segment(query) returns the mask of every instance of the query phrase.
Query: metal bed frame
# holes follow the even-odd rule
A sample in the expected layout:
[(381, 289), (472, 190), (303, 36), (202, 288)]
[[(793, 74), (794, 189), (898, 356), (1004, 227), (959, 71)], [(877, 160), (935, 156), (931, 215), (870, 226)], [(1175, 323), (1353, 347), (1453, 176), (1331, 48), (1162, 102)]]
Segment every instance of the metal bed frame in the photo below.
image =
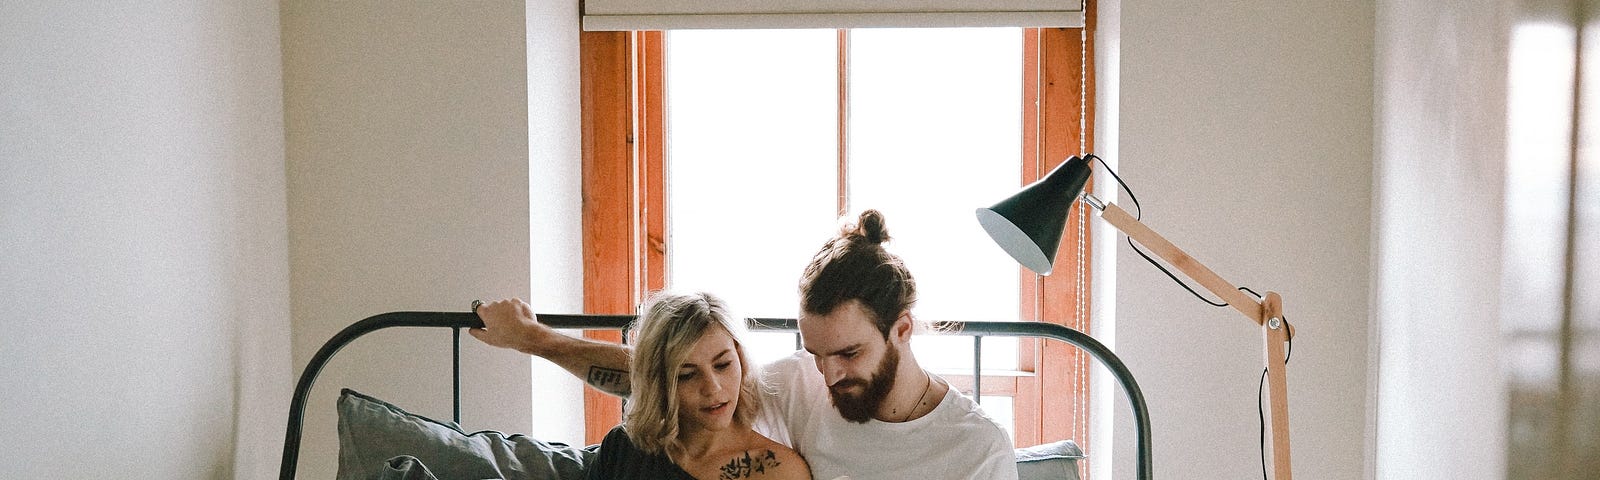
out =
[[(280, 471), (280, 480), (295, 479), (305, 409), (311, 388), (322, 369), (335, 353), (358, 337), (377, 330), (394, 327), (452, 328), (452, 363), (453, 421), (460, 422), (460, 329), (479, 328), (484, 324), (474, 312), (390, 312), (366, 318), (343, 329), (317, 351), (300, 376), (291, 402)], [(1142, 393), (1132, 375), (1110, 350), (1087, 334), (1059, 325), (1040, 322), (939, 322), (938, 327), (949, 334), (974, 336), (973, 392), (981, 392), (981, 339), (986, 336), (1047, 338), (1065, 342), (1088, 352), (1110, 371), (1128, 397), (1136, 424), (1137, 479), (1151, 480), (1151, 444), (1148, 414)], [(626, 332), (635, 315), (583, 315), (537, 314), (539, 322), (560, 329), (619, 330)], [(751, 318), (747, 320), (751, 331), (799, 332), (795, 319)]]

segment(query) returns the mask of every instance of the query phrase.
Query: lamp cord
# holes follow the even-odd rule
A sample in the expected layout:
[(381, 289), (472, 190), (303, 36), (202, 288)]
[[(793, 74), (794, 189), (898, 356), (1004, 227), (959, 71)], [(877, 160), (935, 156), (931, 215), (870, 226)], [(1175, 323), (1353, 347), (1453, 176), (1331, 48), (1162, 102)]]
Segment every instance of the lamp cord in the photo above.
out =
[[(1261, 402), (1268, 371), (1264, 366), (1259, 380), (1257, 398), (1262, 475), (1264, 480), (1268, 478), (1267, 460), (1265, 409)], [(1228, 307), (1227, 302), (1213, 301), (1203, 296), (1146, 253), (1129, 237), (1127, 242), (1133, 250), (1147, 261), (1201, 301), (1216, 307)], [(1134, 215), (1136, 220), (1142, 220), (1142, 209), (1135, 195), (1128, 186), (1107, 163), (1104, 159), (1091, 153), (1086, 153), (1084, 158), (1097, 160), (1118, 183), (1122, 191), (1126, 192), (1135, 209)], [(1286, 366), (1292, 353), (1292, 329), (1286, 339), (1287, 346), (1284, 362)], [(1247, 287), (1238, 288), (1262, 300), (1262, 295)], [(1283, 315), (1282, 319), (1286, 326), (1289, 322), (1287, 317)]]
[(1141, 213), (1140, 205), (1136, 197), (1127, 185), (1105, 161), (1104, 159), (1092, 153), (1086, 153), (1084, 158), (1098, 160), (1106, 170), (1118, 183), (1123, 191), (1128, 194), (1136, 209), (1135, 214), (1137, 220)]
[[(1213, 301), (1205, 297), (1185, 282), (1180, 279), (1168, 269), (1145, 252), (1129, 237), (1125, 240), (1135, 252), (1175, 282), (1197, 298), (1206, 303), (1218, 307), (1225, 307), (1229, 305), (1225, 302)], [(1089, 152), (1085, 157), (1098, 160), (1105, 169), (1118, 183), (1122, 191), (1126, 192), (1129, 198), (1135, 207), (1135, 220), (1142, 220), (1142, 209), (1135, 195), (1127, 185), (1105, 161), (1104, 159)]]

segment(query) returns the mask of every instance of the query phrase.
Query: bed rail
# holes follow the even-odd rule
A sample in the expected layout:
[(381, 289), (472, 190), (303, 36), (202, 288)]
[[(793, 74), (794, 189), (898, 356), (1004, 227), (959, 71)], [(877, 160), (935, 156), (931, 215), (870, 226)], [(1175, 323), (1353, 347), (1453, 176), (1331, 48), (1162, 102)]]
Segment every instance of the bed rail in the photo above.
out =
[[(329, 359), (343, 347), (357, 338), (377, 330), (394, 327), (452, 328), (452, 343), (454, 421), (460, 422), (460, 329), (482, 327), (482, 320), (472, 312), (390, 312), (366, 318), (343, 329), (320, 348), (307, 364), (299, 379), (291, 402), (279, 480), (293, 480), (296, 474), (305, 407), (312, 386)], [(969, 335), (979, 339), (986, 336), (1047, 338), (1065, 342), (1088, 352), (1108, 369), (1127, 395), (1136, 423), (1136, 479), (1151, 480), (1151, 444), (1148, 414), (1142, 394), (1134, 378), (1117, 356), (1098, 341), (1084, 333), (1060, 325), (1038, 322), (939, 322), (939, 329), (953, 335)], [(539, 322), (560, 329), (626, 330), (635, 317), (631, 315), (589, 315), (537, 314)], [(797, 326), (795, 319), (752, 318), (747, 320), (751, 331), (796, 332)]]

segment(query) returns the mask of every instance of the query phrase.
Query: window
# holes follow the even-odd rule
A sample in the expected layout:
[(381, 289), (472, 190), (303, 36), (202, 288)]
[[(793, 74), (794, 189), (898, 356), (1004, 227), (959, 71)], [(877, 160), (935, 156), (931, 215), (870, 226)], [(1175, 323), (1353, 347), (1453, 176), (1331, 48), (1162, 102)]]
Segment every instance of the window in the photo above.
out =
[[(794, 287), (802, 267), (835, 229), (837, 214), (857, 206), (885, 211), (894, 240), (889, 247), (904, 258), (919, 282), (918, 316), (928, 319), (1019, 320), (1019, 286), (1015, 265), (968, 221), (974, 208), (1004, 197), (1017, 187), (1021, 153), (1022, 29), (881, 29), (840, 32), (833, 30), (678, 31), (666, 33), (665, 87), (668, 244), (668, 286), (723, 292), (754, 317), (793, 317), (798, 300)], [(973, 342), (965, 337), (922, 336), (913, 344), (921, 364), (948, 377), (971, 374)], [(986, 368), (1017, 371), (1016, 338), (986, 339)], [(792, 335), (769, 334), (759, 359), (774, 358), (794, 351)], [(1010, 394), (982, 399), (1003, 424), (1011, 425)]]
[[(918, 316), (933, 320), (1045, 320), (1087, 330), (1087, 224), (1078, 218), (1064, 242), (1054, 277), (1038, 277), (1019, 268), (980, 232), (971, 210), (1001, 198), (1088, 147), (1087, 37), (1082, 29), (995, 28), (628, 32), (584, 32), (585, 233), (586, 306), (590, 313), (627, 313), (646, 291), (669, 286), (717, 291), (750, 316), (793, 317), (799, 271), (834, 230), (839, 213), (868, 207), (885, 211), (894, 240), (890, 247), (905, 259), (919, 283)], [(1012, 417), (1018, 447), (1069, 437), (1087, 445), (1088, 357), (1068, 345), (992, 338), (983, 340), (982, 402), (996, 417)], [(918, 359), (965, 392), (972, 393), (972, 338), (923, 336), (915, 341)], [(601, 435), (618, 421), (616, 405), (595, 394), (589, 404), (590, 436)], [(767, 346), (757, 361), (794, 351), (794, 336), (781, 335), (752, 342)]]

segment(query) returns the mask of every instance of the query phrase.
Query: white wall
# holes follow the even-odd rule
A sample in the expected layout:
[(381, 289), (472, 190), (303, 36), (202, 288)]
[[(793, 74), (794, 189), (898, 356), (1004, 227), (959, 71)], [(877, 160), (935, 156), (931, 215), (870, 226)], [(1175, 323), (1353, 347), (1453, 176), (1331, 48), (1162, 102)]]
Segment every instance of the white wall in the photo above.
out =
[[(294, 316), (294, 366), (301, 369), (314, 351), (339, 330), (367, 316), (397, 310), (465, 311), (471, 299), (530, 296), (530, 223), (528, 11), (522, 1), (454, 3), (284, 1), (282, 22), (292, 304)], [(311, 395), (301, 467), (303, 478), (331, 478), (336, 461), (333, 405), (339, 388), (348, 387), (385, 399), (412, 411), (442, 419), (450, 419), (449, 330), (396, 329), (364, 337), (340, 353), (323, 374)], [(524, 430), (530, 421), (530, 359), (523, 354), (488, 348), (463, 333), (462, 425), (467, 429)]]
[(1483, 0), (1442, 8), (1428, 0), (1383, 0), (1378, 11), (1378, 156), (1375, 164), (1374, 217), (1374, 343), (1380, 354), (1375, 376), (1374, 475), (1378, 478), (1433, 479), (1497, 479), (1505, 476), (1506, 394), (1500, 368), (1500, 249), (1505, 168), (1507, 53), (1511, 1)]
[[(540, 313), (578, 313), (583, 311), (581, 132), (578, 11), (577, 2), (532, 1), (527, 3), (527, 29), (530, 186), (532, 303)], [(533, 364), (534, 391), (532, 395), (533, 415), (529, 433), (537, 438), (579, 445), (584, 441), (583, 383), (549, 361), (534, 359)]]
[(275, 473), (289, 378), (287, 255), (277, 9), (273, 2), (223, 3), (188, 1), (66, 3), (5, 1), (0, 7), (0, 131), (0, 373), (0, 478), (266, 478)]
[[(1120, 108), (1116, 146), (1121, 173), (1144, 204), (1144, 221), (1234, 284), (1279, 292), (1298, 334), (1288, 370), (1294, 470), (1299, 478), (1363, 479), (1367, 408), (1370, 235), (1373, 155), (1374, 3), (1255, 0), (1219, 3), (1122, 0), (1120, 4)], [(1202, 478), (1259, 478), (1261, 474), (1256, 397), (1263, 349), (1260, 329), (1233, 310), (1206, 306), (1122, 245), (1117, 248), (1115, 348), (1140, 382), (1151, 411), (1156, 475)], [(1115, 478), (1133, 478), (1131, 422), (1126, 405), (1118, 403)]]

